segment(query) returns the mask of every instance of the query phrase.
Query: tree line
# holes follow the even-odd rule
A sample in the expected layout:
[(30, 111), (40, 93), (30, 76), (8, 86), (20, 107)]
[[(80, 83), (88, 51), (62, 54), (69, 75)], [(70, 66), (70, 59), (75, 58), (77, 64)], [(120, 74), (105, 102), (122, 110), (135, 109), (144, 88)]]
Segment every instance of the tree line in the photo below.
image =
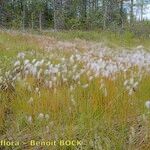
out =
[[(83, 29), (87, 30), (101, 28), (101, 29), (116, 28), (124, 28), (125, 25), (129, 25), (132, 26), (136, 20), (134, 14), (134, 0), (0, 0), (0, 25), (9, 28), (21, 28), (24, 30), (27, 28), (33, 29), (37, 29), (41, 30), (44, 29), (53, 28), (57, 30), (68, 29)], [(140, 3), (141, 9), (141, 13), (143, 13), (144, 0), (141, 0)], [(124, 5), (128, 3), (128, 6)]]

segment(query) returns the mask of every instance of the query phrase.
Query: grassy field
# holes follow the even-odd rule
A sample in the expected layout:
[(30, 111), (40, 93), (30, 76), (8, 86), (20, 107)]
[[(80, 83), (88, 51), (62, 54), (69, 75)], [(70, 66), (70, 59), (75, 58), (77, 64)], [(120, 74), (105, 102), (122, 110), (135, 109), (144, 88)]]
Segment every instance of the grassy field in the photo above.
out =
[(100, 42), (104, 43), (108, 46), (112, 48), (116, 48), (120, 47), (131, 48), (138, 46), (142, 44), (146, 49), (149, 49), (150, 47), (149, 42), (150, 38), (146, 38), (142, 36), (136, 36), (132, 33), (128, 31), (125, 31), (121, 33), (117, 32), (116, 33), (109, 31), (70, 31), (56, 32), (52, 32), (46, 31), (42, 33), (42, 35), (46, 35), (54, 37), (59, 40), (71, 40), (78, 39), (78, 38), (83, 40), (92, 41)]
[[(101, 33), (101, 37), (98, 32), (87, 32), (43, 33), (42, 35), (14, 32), (15, 31), (8, 32), (0, 31), (0, 125), (0, 140), (16, 141), (20, 141), (20, 146), (1, 146), (1, 149), (25, 150), (29, 149), (38, 150), (73, 150), (77, 149), (86, 150), (120, 150), (124, 149), (135, 150), (148, 150), (150, 147), (150, 116), (149, 112), (150, 108), (150, 66), (149, 39), (135, 39), (128, 33), (123, 36), (110, 34), (109, 37)], [(52, 146), (30, 146), (30, 140), (45, 141), (56, 141), (56, 145)], [(63, 146), (59, 144), (60, 140), (78, 140), (83, 143), (75, 146), (67, 144)]]

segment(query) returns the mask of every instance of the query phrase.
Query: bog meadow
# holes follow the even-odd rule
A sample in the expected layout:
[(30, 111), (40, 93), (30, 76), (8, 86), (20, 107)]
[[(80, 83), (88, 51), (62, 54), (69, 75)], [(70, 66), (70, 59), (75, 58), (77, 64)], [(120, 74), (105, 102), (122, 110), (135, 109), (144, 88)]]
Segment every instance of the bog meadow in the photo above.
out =
[[(150, 3), (143, 1), (141, 4), (137, 1), (126, 1), (122, 0), (118, 2), (114, 0), (106, 1), (99, 0), (95, 1), (82, 0), (76, 1), (52, 0), (38, 1), (31, 0), (15, 1), (10, 0), (6, 1), (0, 1), (0, 149), (5, 150), (109, 150), (146, 150), (150, 149), (150, 22), (145, 16)], [(135, 10), (140, 10), (139, 14), (135, 14)]]

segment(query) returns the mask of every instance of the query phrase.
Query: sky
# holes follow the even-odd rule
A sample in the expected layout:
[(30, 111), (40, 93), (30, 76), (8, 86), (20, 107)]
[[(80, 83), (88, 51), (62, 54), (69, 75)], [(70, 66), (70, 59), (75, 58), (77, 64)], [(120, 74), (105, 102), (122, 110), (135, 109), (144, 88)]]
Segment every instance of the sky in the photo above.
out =
[(145, 14), (144, 17), (143, 15), (144, 19), (149, 19), (150, 21), (150, 3), (147, 7), (147, 9), (145, 10)]
[[(150, 20), (150, 4), (148, 4), (144, 6), (143, 17), (143, 19), (146, 19)], [(134, 10), (135, 16), (138, 17), (136, 18), (140, 20), (141, 16), (141, 12), (140, 8), (135, 8), (135, 12)]]
[[(145, 3), (143, 10), (143, 19), (144, 19), (147, 20), (145, 19), (150, 20), (150, 0), (146, 0), (148, 1), (145, 0)], [(135, 4), (134, 9), (134, 14), (139, 21), (141, 18), (141, 10), (140, 5), (138, 8), (137, 4), (138, 6), (137, 0), (135, 0), (134, 3)], [(128, 1), (125, 3), (125, 7), (128, 13), (130, 14), (130, 3)], [(142, 0), (139, 0), (139, 5), (141, 1)]]

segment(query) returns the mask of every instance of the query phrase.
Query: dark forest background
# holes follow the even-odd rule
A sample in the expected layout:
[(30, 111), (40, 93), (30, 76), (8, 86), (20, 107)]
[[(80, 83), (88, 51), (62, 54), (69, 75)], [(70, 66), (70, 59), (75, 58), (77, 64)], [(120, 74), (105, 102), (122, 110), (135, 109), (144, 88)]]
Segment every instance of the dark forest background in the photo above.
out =
[[(149, 36), (150, 21), (145, 19), (143, 16), (144, 14), (144, 10), (150, 2), (143, 0), (138, 1), (132, 0), (0, 0), (0, 26), (4, 28), (22, 29), (23, 30), (28, 29), (39, 30), (39, 31), (47, 29), (64, 30), (95, 30), (99, 29), (106, 30), (117, 31), (122, 32), (126, 30), (131, 31), (135, 34)], [(140, 10), (140, 18), (136, 18), (138, 17), (134, 14), (135, 8)]]

